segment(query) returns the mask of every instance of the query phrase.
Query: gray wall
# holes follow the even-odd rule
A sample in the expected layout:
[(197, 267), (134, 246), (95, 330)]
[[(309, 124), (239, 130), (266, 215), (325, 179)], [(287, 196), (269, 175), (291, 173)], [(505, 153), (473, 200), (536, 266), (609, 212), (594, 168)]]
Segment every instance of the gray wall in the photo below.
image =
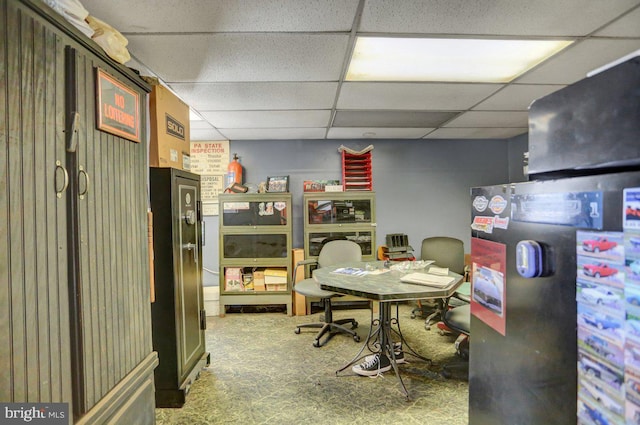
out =
[[(304, 180), (321, 179), (341, 179), (341, 157), (338, 149), (341, 145), (358, 150), (372, 144), (373, 182), (377, 206), (377, 245), (385, 244), (385, 235), (392, 233), (406, 233), (416, 255), (420, 254), (421, 240), (428, 236), (451, 236), (464, 240), (466, 252), (470, 250), (470, 187), (525, 180), (522, 174), (522, 154), (528, 145), (526, 135), (513, 139), (497, 140), (302, 140), (266, 141), (232, 141), (230, 145), (231, 153), (237, 153), (244, 168), (244, 182), (257, 184), (270, 176), (289, 175), (293, 202), (293, 247), (303, 247), (303, 226), (302, 185)], [(218, 272), (218, 216), (206, 217), (206, 244), (203, 250), (204, 267)], [(205, 272), (205, 285), (218, 285), (217, 276)]]

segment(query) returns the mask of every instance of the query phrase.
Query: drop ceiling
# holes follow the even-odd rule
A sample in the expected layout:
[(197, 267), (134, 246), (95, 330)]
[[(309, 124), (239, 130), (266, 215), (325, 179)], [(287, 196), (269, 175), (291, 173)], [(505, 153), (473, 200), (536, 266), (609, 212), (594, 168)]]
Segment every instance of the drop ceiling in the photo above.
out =
[[(640, 0), (312, 0), (138, 0), (83, 0), (82, 4), (93, 15), (107, 22), (126, 36), (132, 60), (126, 64), (146, 75), (156, 76), (190, 106), (203, 119), (191, 122), (191, 140), (358, 139), (366, 138), (403, 139), (497, 139), (514, 137), (527, 131), (527, 110), (532, 101), (585, 77), (588, 72), (640, 49)], [(558, 38), (574, 41), (570, 46), (508, 83), (382, 82), (351, 82), (344, 79), (357, 36), (549, 39)]]

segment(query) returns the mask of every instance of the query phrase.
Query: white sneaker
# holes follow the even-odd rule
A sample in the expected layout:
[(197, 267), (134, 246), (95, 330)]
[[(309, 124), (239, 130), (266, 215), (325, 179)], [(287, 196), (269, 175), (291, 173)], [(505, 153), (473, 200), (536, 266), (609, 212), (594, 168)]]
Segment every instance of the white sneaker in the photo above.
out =
[(382, 355), (379, 353), (377, 353), (366, 357), (371, 357), (371, 359), (360, 364), (352, 366), (352, 371), (358, 375), (367, 376), (373, 376), (378, 375), (391, 369), (391, 363), (386, 355)]
[[(394, 352), (396, 363), (399, 364), (407, 363), (404, 356), (404, 352), (402, 350), (402, 343), (400, 342), (395, 342), (393, 345), (394, 348)], [(372, 354), (372, 355), (367, 356), (363, 359), (365, 363), (372, 360), (375, 355), (376, 354)]]

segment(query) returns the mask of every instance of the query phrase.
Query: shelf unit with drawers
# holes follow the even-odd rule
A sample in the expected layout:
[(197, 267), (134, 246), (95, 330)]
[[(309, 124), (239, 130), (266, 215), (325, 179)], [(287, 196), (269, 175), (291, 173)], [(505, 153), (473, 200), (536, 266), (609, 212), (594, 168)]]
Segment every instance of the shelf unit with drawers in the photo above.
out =
[[(260, 194), (219, 194), (220, 225), (219, 229), (220, 275), (220, 317), (225, 315), (227, 306), (236, 305), (263, 305), (282, 304), (286, 305), (288, 315), (291, 315), (292, 306), (291, 283), (291, 257), (292, 247), (291, 228), (292, 214), (290, 193), (264, 193)], [(262, 277), (266, 275), (282, 275), (278, 278)], [(267, 281), (274, 278), (274, 282)]]

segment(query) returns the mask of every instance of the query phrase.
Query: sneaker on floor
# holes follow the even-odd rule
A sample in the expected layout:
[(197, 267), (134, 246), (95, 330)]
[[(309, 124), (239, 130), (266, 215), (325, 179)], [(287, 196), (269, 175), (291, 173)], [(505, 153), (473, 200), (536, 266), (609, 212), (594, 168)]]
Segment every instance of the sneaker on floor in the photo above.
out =
[(372, 355), (370, 360), (367, 360), (360, 364), (352, 366), (352, 371), (358, 375), (367, 376), (374, 376), (382, 373), (387, 371), (391, 369), (391, 364), (389, 360), (386, 355), (381, 355), (380, 352)]
[[(397, 364), (402, 364), (407, 362), (404, 357), (404, 353), (402, 350), (402, 343), (400, 342), (395, 342), (394, 345), (393, 343), (395, 359)], [(371, 360), (372, 360), (375, 355), (376, 354), (372, 354), (372, 355), (367, 356), (363, 359), (365, 363)]]

